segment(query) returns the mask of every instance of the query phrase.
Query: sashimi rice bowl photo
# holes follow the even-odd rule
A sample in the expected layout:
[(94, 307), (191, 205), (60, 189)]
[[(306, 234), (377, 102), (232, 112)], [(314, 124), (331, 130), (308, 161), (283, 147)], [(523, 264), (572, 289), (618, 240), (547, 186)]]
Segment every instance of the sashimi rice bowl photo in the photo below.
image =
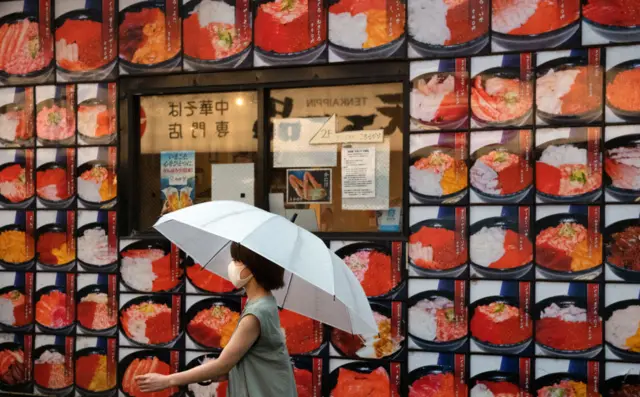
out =
[(239, 292), (231, 282), (207, 270), (199, 264), (194, 262), (191, 257), (187, 257), (184, 262), (186, 270), (186, 275), (190, 282), (195, 288), (196, 290), (207, 293), (220, 294), (234, 294)]
[(8, 270), (12, 270), (21, 271), (30, 269), (33, 265), (35, 261), (35, 241), (32, 235), (26, 233), (24, 225), (13, 224), (0, 227), (0, 265)]
[(36, 171), (36, 191), (39, 202), (46, 207), (55, 209), (66, 208), (72, 203), (75, 197), (73, 181), (69, 179), (69, 174), (66, 163), (49, 162), (39, 166)]
[(46, 224), (37, 229), (37, 234), (36, 249), (38, 256), (38, 266), (44, 270), (61, 271), (66, 271), (70, 270), (75, 266), (76, 252), (73, 233), (70, 233), (66, 225), (58, 224)]
[(49, 98), (37, 104), (36, 109), (37, 114), (36, 119), (36, 134), (39, 142), (43, 145), (69, 145), (75, 143), (76, 127), (76, 118), (74, 109), (69, 107), (66, 99), (55, 99)]
[(78, 198), (83, 205), (89, 208), (98, 209), (112, 206), (115, 202), (117, 194), (117, 176), (114, 167), (101, 160), (92, 160), (79, 166), (77, 183), (78, 187)]
[(163, 375), (173, 374), (170, 355), (174, 352), (167, 350), (140, 350), (129, 354), (124, 357), (120, 356), (120, 360), (118, 364), (118, 375), (120, 391), (127, 397), (171, 397), (180, 395), (180, 389), (176, 387), (169, 388), (159, 391), (151, 393), (145, 393), (140, 390), (134, 377), (153, 373)]
[(0, 106), (0, 141), (8, 146), (32, 146), (33, 142), (33, 129), (28, 127), (29, 125), (33, 126), (32, 122), (28, 123), (28, 118), (32, 115), (27, 113), (24, 104), (10, 103)]
[(502, 296), (491, 296), (474, 301), (470, 306), (471, 315), (470, 330), (474, 343), (487, 353), (500, 354), (520, 354), (531, 344), (533, 335), (533, 321), (530, 315), (522, 310), (518, 299)]
[(615, 42), (624, 42), (637, 41), (640, 37), (640, 4), (634, 0), (586, 0), (583, 6), (582, 15), (584, 22), (588, 24), (593, 30), (606, 39)]
[(571, 373), (552, 373), (536, 379), (535, 386), (536, 392), (538, 397), (555, 397), (559, 395), (564, 396), (588, 396), (587, 378)]
[(35, 360), (33, 365), (34, 381), (37, 390), (44, 395), (66, 395), (73, 390), (73, 370), (68, 372), (66, 364), (67, 360), (65, 356), (64, 346), (60, 345), (46, 345), (34, 349), (34, 356)]
[(460, 234), (456, 232), (455, 221), (451, 219), (427, 219), (411, 226), (411, 233), (408, 246), (408, 254), (409, 264), (414, 271), (421, 275), (428, 277), (456, 277), (462, 274), (467, 268), (468, 249), (464, 243), (460, 244)]
[(95, 98), (83, 101), (79, 103), (77, 112), (78, 116), (78, 134), (81, 139), (88, 144), (97, 145), (104, 145), (112, 143), (116, 138), (116, 132), (113, 127), (112, 120), (116, 117), (115, 113), (115, 109), (110, 109), (104, 101)]
[(171, 245), (167, 240), (140, 240), (121, 247), (120, 256), (121, 260), (119, 269), (122, 281), (130, 290), (140, 292), (172, 292), (182, 286), (184, 272), (180, 265), (180, 258), (172, 258)]
[(182, 334), (181, 328), (176, 335), (173, 329), (174, 328), (172, 310), (179, 310), (173, 307), (171, 296), (165, 295), (150, 295), (146, 296), (138, 296), (121, 305), (120, 316), (121, 331), (126, 338), (135, 345), (146, 347), (162, 347), (171, 348)]
[(533, 167), (528, 163), (523, 153), (512, 149), (508, 146), (500, 144), (495, 144), (482, 147), (471, 154), (471, 160), (473, 164), (470, 170), (470, 184), (475, 193), (483, 199), (489, 202), (517, 202), (523, 199), (531, 190), (533, 182)]
[(520, 381), (517, 373), (498, 371), (489, 371), (480, 373), (471, 378), (469, 382), (470, 388), (470, 397), (530, 397), (531, 395), (525, 391), (520, 389), (519, 385)]
[(640, 122), (640, 93), (637, 91), (640, 86), (640, 59), (635, 59), (629, 61), (623, 62), (609, 69), (606, 74), (606, 102), (608, 109), (621, 119), (628, 122)]
[(90, 347), (79, 350), (75, 352), (75, 383), (78, 393), (87, 397), (95, 395), (94, 393), (99, 393), (106, 396), (114, 395), (117, 381), (116, 370), (117, 366), (108, 363), (109, 358), (105, 348)]
[(609, 397), (634, 397), (640, 394), (640, 375), (625, 373), (627, 374), (615, 376), (606, 380), (603, 392), (609, 394), (604, 394)]
[(71, 332), (73, 328), (74, 314), (73, 316), (74, 309), (69, 303), (71, 298), (63, 288), (56, 286), (46, 286), (36, 292), (35, 317), (37, 327), (42, 331), (48, 333), (63, 334), (67, 334)]
[(237, 326), (240, 319), (240, 302), (236, 300), (221, 298), (210, 298), (201, 300), (193, 305), (187, 310), (186, 317), (187, 324), (186, 329), (188, 336), (198, 345), (204, 348), (222, 350), (229, 342), (231, 337)]
[(101, 284), (95, 284), (86, 286), (79, 290), (76, 296), (77, 306), (76, 310), (77, 316), (77, 322), (80, 328), (86, 333), (97, 335), (110, 335), (114, 333), (117, 322), (117, 306), (111, 304), (109, 296), (107, 292), (107, 285)]
[(409, 178), (410, 192), (420, 203), (430, 203), (449, 202), (454, 203), (461, 200), (468, 192), (467, 164), (465, 159), (458, 158), (455, 148), (444, 146), (428, 146), (412, 153), (410, 160)]
[(386, 246), (382, 244), (368, 243), (355, 243), (344, 246), (336, 251), (336, 255), (342, 259), (352, 271), (360, 283), (368, 298), (384, 297), (396, 290), (400, 280), (396, 280), (394, 285), (393, 275), (395, 271), (392, 259), (391, 250)]
[(453, 294), (447, 291), (423, 291), (411, 297), (408, 304), (409, 327), (408, 334), (413, 342), (423, 349), (438, 351), (455, 351), (467, 342), (467, 314), (466, 307), (462, 314), (456, 314)]
[(4, 391), (13, 392), (28, 392), (31, 382), (29, 381), (30, 375), (26, 373), (26, 368), (25, 358), (24, 345), (13, 342), (6, 342), (0, 344), (0, 386)]
[[(203, 382), (188, 384), (186, 392), (188, 397), (201, 397), (205, 396), (210, 397), (226, 397), (228, 390), (228, 380), (223, 380), (218, 382), (209, 380)], [(210, 361), (215, 360), (218, 356), (211, 354), (202, 355), (195, 358), (187, 364), (186, 369), (189, 370)]]
[(342, 365), (334, 370), (329, 374), (328, 385), (328, 389), (331, 390), (330, 397), (361, 397), (372, 396), (378, 394), (382, 396), (399, 395), (394, 382), (391, 381), (389, 371), (386, 366), (371, 362), (356, 361)]
[(32, 302), (28, 302), (28, 298), (24, 292), (24, 287), (13, 286), (11, 285), (0, 289), (0, 329), (9, 332), (26, 332), (32, 329), (33, 314), (32, 313)]
[(426, 365), (428, 366), (419, 367), (411, 371), (408, 376), (409, 392), (408, 397), (428, 397), (451, 396), (455, 396), (457, 389), (455, 385), (456, 381), (452, 368), (444, 365)]
[(89, 271), (110, 272), (116, 269), (118, 260), (117, 244), (110, 245), (109, 225), (105, 223), (94, 222), (81, 226), (77, 231), (77, 252), (78, 262), (84, 269)]
[(468, 87), (462, 87), (457, 93), (455, 88), (461, 85), (463, 81), (468, 81), (467, 72), (434, 72), (420, 75), (412, 80), (412, 89), (410, 95), (410, 113), (412, 120), (426, 129), (437, 129), (448, 130), (460, 128), (468, 123)]
[(605, 341), (609, 349), (622, 360), (633, 362), (637, 361), (640, 357), (640, 300), (635, 299), (619, 301), (610, 305), (605, 308), (604, 318), (605, 324)]
[(631, 134), (615, 138), (610, 140), (605, 143), (604, 176), (605, 189), (609, 193), (622, 200), (635, 202), (640, 196), (640, 134)]
[(626, 281), (640, 282), (640, 256), (640, 221), (636, 218), (622, 220), (614, 223), (606, 227), (604, 235), (606, 262), (610, 270), (617, 276)]
[(21, 161), (7, 163), (0, 165), (0, 205), (5, 208), (12, 209), (27, 208), (33, 201), (35, 196), (35, 192), (33, 188), (33, 176), (26, 173), (26, 163)]

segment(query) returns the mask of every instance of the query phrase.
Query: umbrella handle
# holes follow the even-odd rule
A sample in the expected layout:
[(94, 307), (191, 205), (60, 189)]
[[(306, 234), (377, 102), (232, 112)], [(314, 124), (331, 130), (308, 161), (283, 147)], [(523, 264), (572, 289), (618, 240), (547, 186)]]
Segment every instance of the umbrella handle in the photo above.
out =
[(290, 221), (295, 224), (296, 218), (297, 220), (298, 215), (297, 213), (293, 213), (295, 214), (291, 217)]

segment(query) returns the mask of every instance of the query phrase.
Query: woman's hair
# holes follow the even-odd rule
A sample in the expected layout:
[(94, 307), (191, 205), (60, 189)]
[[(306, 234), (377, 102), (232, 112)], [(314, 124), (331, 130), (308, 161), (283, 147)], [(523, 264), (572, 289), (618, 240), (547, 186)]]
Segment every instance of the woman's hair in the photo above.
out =
[(250, 270), (258, 284), (268, 291), (276, 290), (284, 287), (284, 269), (278, 265), (249, 249), (236, 242), (232, 242), (230, 250), (231, 256), (234, 261), (242, 263)]

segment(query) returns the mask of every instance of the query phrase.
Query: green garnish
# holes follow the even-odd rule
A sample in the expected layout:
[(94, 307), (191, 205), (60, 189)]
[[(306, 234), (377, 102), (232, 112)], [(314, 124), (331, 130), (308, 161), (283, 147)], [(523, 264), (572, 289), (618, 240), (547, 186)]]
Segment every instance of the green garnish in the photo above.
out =
[(586, 184), (587, 180), (586, 174), (584, 170), (576, 170), (571, 173), (570, 177), (570, 181), (573, 182), (578, 182), (582, 184)]
[(564, 223), (559, 232), (560, 237), (573, 237), (576, 233), (572, 226), (568, 223)]
[(450, 322), (454, 321), (455, 317), (455, 314), (453, 309), (451, 308), (445, 310), (445, 318)]
[(497, 303), (494, 309), (494, 313), (502, 313), (505, 309), (506, 305), (504, 303), (500, 302), (498, 303)]
[(505, 152), (498, 152), (495, 157), (494, 160), (496, 162), (503, 162), (508, 160), (508, 154)]
[(232, 46), (233, 42), (233, 38), (230, 31), (228, 30), (225, 30), (218, 32), (218, 36), (219, 40), (223, 42), (226, 47), (229, 48)]
[(61, 118), (60, 114), (56, 112), (53, 112), (48, 114), (48, 120), (49, 124), (55, 124), (55, 125), (59, 124), (62, 118)]
[(505, 102), (510, 105), (512, 104), (516, 104), (519, 100), (519, 96), (517, 92), (513, 91), (508, 91), (510, 92), (505, 93), (504, 98)]
[(563, 397), (566, 395), (566, 391), (564, 389), (560, 388), (553, 388), (549, 390), (551, 394), (551, 397)]
[(295, 4), (295, 0), (283, 0), (282, 3), (281, 7), (281, 11), (288, 11), (292, 10)]
[(36, 38), (29, 40), (27, 47), (31, 58), (34, 59), (36, 58), (39, 52), (40, 47), (38, 38), (36, 36)]

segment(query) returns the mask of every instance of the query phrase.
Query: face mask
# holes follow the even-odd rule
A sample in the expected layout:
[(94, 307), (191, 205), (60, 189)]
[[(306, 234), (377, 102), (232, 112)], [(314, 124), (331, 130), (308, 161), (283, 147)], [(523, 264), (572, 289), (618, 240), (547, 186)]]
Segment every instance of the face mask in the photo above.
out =
[(238, 267), (235, 262), (233, 261), (228, 264), (228, 274), (230, 282), (238, 289), (242, 288), (253, 278), (253, 274), (250, 275), (243, 279), (242, 280), (241, 275), (242, 271), (246, 268), (244, 265)]

